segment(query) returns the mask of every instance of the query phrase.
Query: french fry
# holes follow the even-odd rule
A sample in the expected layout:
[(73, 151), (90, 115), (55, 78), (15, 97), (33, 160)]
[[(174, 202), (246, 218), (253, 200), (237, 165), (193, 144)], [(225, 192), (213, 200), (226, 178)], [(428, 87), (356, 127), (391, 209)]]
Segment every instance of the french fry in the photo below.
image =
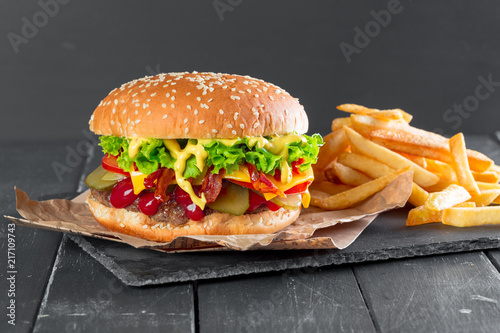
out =
[(323, 173), (326, 180), (332, 183), (339, 183), (340, 181), (335, 171), (332, 167), (325, 169), (325, 171)]
[(331, 133), (325, 137), (324, 144), (320, 149), (318, 156), (318, 161), (313, 167), (315, 173), (320, 173), (324, 171), (337, 157), (341, 152), (345, 151), (349, 144), (344, 130), (341, 128)]
[(332, 125), (331, 126), (332, 132), (335, 132), (336, 130), (340, 129), (344, 126), (346, 126), (351, 127), (352, 125), (351, 119), (348, 117), (344, 118), (337, 118), (332, 121)]
[(370, 113), (370, 116), (373, 117), (377, 119), (389, 121), (390, 120), (398, 120), (403, 119), (403, 115), (400, 111), (396, 110), (385, 110), (383, 111), (377, 111)]
[[(350, 153), (341, 153), (338, 158), (338, 162), (364, 173), (365, 174), (372, 178), (378, 178), (394, 172), (394, 169), (378, 161), (360, 154)], [(429, 194), (414, 182), (412, 185), (412, 192), (408, 201), (415, 206), (419, 206), (424, 204)]]
[(481, 193), (477, 195), (472, 195), (472, 197), (470, 201), (475, 203), (477, 207), (482, 207), (487, 206), (494, 202), (496, 199), (500, 194), (500, 189), (492, 189), (488, 190), (485, 190), (481, 191)]
[(423, 187), (431, 186), (439, 182), (439, 177), (426, 170), (414, 163), (406, 159), (400, 155), (388, 149), (370, 141), (354, 131), (352, 128), (344, 127), (347, 136), (352, 146), (354, 146), (365, 155), (373, 158), (389, 166), (394, 169), (399, 169), (409, 167), (414, 171), (414, 182)]
[(401, 174), (410, 170), (410, 167), (401, 169), (383, 177), (371, 181), (341, 193), (325, 198), (316, 197), (311, 194), (311, 204), (318, 207), (328, 210), (336, 210), (348, 208), (366, 199), (372, 195), (380, 191), (398, 176)]
[(418, 165), (425, 169), (427, 169), (427, 163), (426, 158), (419, 156), (414, 155), (402, 152), (397, 152), (401, 155)]
[(310, 190), (311, 200), (312, 201), (316, 200), (319, 201), (323, 201), (329, 198), (330, 196), (331, 195), (327, 193), (322, 191), (316, 190)]
[(309, 188), (312, 190), (315, 190), (327, 193), (330, 195), (334, 195), (348, 190), (354, 187), (348, 185), (342, 184), (335, 184), (331, 182), (327, 181), (315, 182), (317, 181), (313, 182)]
[(500, 166), (494, 164), (488, 169), (491, 171), (495, 172), (500, 175)]
[(500, 206), (491, 206), (487, 207), (467, 208), (450, 208), (443, 211), (442, 223), (448, 225), (459, 227), (466, 227), (483, 225), (490, 224), (500, 224)]
[[(420, 206), (410, 210), (406, 223), (407, 226), (413, 226), (437, 222), (441, 222), (442, 220), (443, 211), (436, 211), (427, 209), (425, 206)], [(459, 204), (454, 207), (466, 207), (471, 208), (475, 207), (474, 202), (464, 202)]]
[[(400, 152), (407, 153), (440, 161), (451, 164), (452, 161), (448, 139), (442, 137), (438, 141), (436, 138), (425, 135), (419, 135), (416, 133), (411, 133), (403, 128), (402, 129), (380, 128), (373, 128), (366, 136), (373, 141), (389, 149)], [(493, 161), (484, 155), (476, 151), (471, 150), (467, 150), (467, 156), (471, 169), (475, 171), (482, 172), (487, 170), (493, 165)], [(353, 129), (357, 129), (357, 125), (353, 125)]]
[(457, 180), (456, 175), (454, 170), (450, 165), (443, 162), (431, 159), (426, 158), (427, 170), (431, 172), (439, 175), (439, 177), (450, 182), (451, 183), (457, 183)]
[(488, 183), (477, 181), (476, 184), (477, 184), (480, 191), (494, 189), (500, 189), (500, 184), (492, 183)]
[(470, 170), (466, 152), (464, 135), (462, 133), (458, 133), (449, 140), (450, 150), (452, 157), (452, 165), (456, 173), (459, 184), (463, 186), (471, 195), (479, 195), (480, 191), (474, 179)]
[(494, 171), (487, 171), (480, 173), (481, 172), (472, 171), (473, 176), (476, 181), (480, 181), (488, 183), (498, 183), (500, 179), (500, 178), (499, 174)]
[(368, 182), (372, 180), (371, 178), (362, 173), (340, 163), (334, 162), (332, 167), (335, 171), (335, 173), (342, 183), (354, 186), (358, 186)]
[(471, 196), (467, 190), (461, 186), (455, 185), (450, 185), (445, 189), (439, 192), (430, 193), (428, 198), (424, 205), (426, 209), (433, 211), (440, 211), (445, 209), (450, 208), (456, 205), (471, 199)]
[(425, 137), (435, 141), (439, 141), (447, 143), (447, 139), (440, 135), (413, 127), (404, 121), (400, 120), (385, 121), (377, 119), (368, 115), (351, 114), (352, 128), (365, 137), (369, 137), (371, 132), (382, 129), (393, 130), (400, 130), (412, 134), (416, 136)]
[[(368, 115), (372, 115), (375, 113), (385, 112), (389, 112), (385, 119), (389, 119), (391, 116), (390, 114), (394, 112), (400, 114), (404, 120), (408, 123), (410, 123), (413, 117), (412, 115), (400, 109), (378, 110), (380, 109), (368, 108), (360, 105), (352, 104), (343, 104), (338, 106), (337, 105), (337, 109), (341, 111), (357, 114)], [(401, 118), (396, 118), (399, 119)]]

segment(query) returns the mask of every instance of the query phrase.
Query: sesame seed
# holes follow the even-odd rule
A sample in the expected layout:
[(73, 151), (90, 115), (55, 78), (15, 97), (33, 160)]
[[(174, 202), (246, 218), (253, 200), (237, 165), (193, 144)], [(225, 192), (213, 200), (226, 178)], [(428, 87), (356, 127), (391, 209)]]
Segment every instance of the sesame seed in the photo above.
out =
[(166, 119), (168, 116), (166, 113), (162, 118), (162, 119)]
[(236, 88), (231, 88), (231, 91), (234, 91), (232, 92), (236, 91)]
[(164, 103), (163, 102), (161, 106), (164, 108), (165, 108), (168, 106)]
[(173, 102), (175, 100), (175, 96), (172, 96), (171, 99)]
[(148, 111), (147, 114), (148, 117), (151, 113), (151, 111)]
[(244, 124), (240, 124), (240, 128), (243, 129), (245, 128)]
[(238, 133), (234, 130), (232, 130), (232, 134), (235, 135)]
[(176, 93), (176, 90), (174, 89), (171, 90), (173, 91), (171, 92)]
[(187, 107), (187, 109), (191, 110), (193, 108), (189, 105), (185, 106)]
[(147, 229), (148, 227), (148, 225), (143, 225), (143, 229)]
[(135, 122), (136, 124), (140, 123), (141, 119), (137, 119)]
[(216, 134), (217, 132), (218, 134), (218, 130), (214, 129), (212, 129), (212, 132)]
[(136, 103), (135, 105), (136, 107), (140, 107), (140, 103)]
[(221, 88), (226, 89), (229, 87), (226, 85), (225, 85)]
[(198, 100), (196, 101), (201, 101), (201, 98), (199, 97), (195, 98)]
[(115, 114), (116, 110), (114, 107), (112, 110), (112, 114)]
[(206, 102), (209, 103), (213, 101), (213, 99), (211, 98)]
[(116, 105), (118, 105), (118, 101), (116, 98), (114, 101), (115, 106)]
[(286, 115), (288, 115), (288, 110), (286, 109), (284, 110)]
[(122, 114), (125, 114), (126, 113), (126, 109), (125, 108), (122, 112)]
[(146, 109), (149, 105), (150, 104), (144, 103), (143, 104), (143, 109)]
[(189, 131), (189, 128), (186, 128), (185, 131), (186, 135)]
[(196, 115), (198, 114), (198, 110), (196, 108), (194, 111), (195, 116)]
[(241, 90), (237, 91), (242, 94), (245, 93), (245, 92)]
[(192, 92), (188, 92), (187, 91), (186, 96), (189, 96), (191, 93)]
[(138, 95), (137, 91), (136, 93), (132, 94), (132, 97), (134, 97)]
[(114, 121), (112, 120), (110, 121), (111, 125), (114, 125)]
[(239, 113), (237, 111), (234, 115), (234, 120), (237, 120), (238, 116)]
[(134, 113), (137, 115), (138, 115), (139, 111), (137, 110), (136, 109)]
[(166, 96), (167, 98), (170, 97), (170, 93), (166, 93)]
[(206, 120), (201, 120), (200, 119), (199, 124), (203, 124), (205, 121)]
[(259, 94), (255, 94), (254, 97), (258, 98), (259, 96)]
[(146, 89), (144, 89), (140, 91), (141, 93), (146, 92)]
[(238, 96), (233, 96), (233, 95), (229, 97), (233, 100), (240, 100), (240, 97)]
[(120, 223), (120, 226), (123, 228), (126, 226), (122, 223)]
[(185, 124), (189, 121), (188, 120), (186, 117), (184, 120), (184, 124)]
[(269, 99), (273, 100), (274, 102), (274, 98), (273, 97), (269, 95), (269, 97), (268, 95)]
[(285, 96), (280, 96), (283, 98), (281, 99), (286, 99)]
[(156, 91), (155, 93), (153, 93), (149, 96), (153, 97), (157, 94)]
[(233, 128), (232, 124), (227, 124), (228, 129), (229, 128)]

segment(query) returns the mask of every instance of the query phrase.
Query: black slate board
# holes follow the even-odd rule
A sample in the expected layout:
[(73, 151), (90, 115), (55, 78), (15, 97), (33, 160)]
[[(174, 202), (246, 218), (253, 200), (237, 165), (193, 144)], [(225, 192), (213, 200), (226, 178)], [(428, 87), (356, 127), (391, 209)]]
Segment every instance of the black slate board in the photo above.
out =
[(369, 226), (352, 245), (343, 250), (311, 250), (289, 251), (204, 252), (171, 254), (139, 249), (123, 244), (92, 238), (70, 235), (70, 238), (113, 273), (127, 285), (140, 286), (215, 278), (304, 267), (314, 267), (418, 256), (497, 248), (500, 247), (500, 226), (485, 226), (473, 228), (458, 228), (437, 224), (408, 227), (404, 226), (409, 207), (382, 214)]

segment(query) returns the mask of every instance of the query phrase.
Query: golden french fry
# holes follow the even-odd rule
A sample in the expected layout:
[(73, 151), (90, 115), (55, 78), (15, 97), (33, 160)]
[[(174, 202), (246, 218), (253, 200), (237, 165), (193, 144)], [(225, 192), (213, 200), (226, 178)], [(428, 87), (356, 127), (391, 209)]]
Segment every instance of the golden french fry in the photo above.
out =
[(440, 211), (445, 209), (450, 208), (456, 205), (471, 199), (471, 196), (467, 190), (461, 186), (455, 185), (451, 185), (439, 192), (430, 193), (428, 198), (425, 204), (426, 209), (434, 211)]
[[(413, 127), (411, 126), (403, 120), (399, 120), (385, 121), (377, 119), (368, 115), (351, 114), (352, 127), (359, 133), (366, 137), (370, 137), (370, 133), (376, 130), (386, 129), (387, 130), (398, 130), (415, 135), (416, 136), (425, 137), (437, 141), (445, 142), (447, 145), (447, 139), (440, 135)], [(403, 151), (402, 149), (397, 151)]]
[(332, 121), (332, 125), (331, 126), (332, 132), (335, 132), (336, 130), (340, 129), (344, 126), (346, 126), (351, 127), (352, 125), (351, 119), (348, 117), (344, 118), (337, 118)]
[(320, 201), (325, 200), (330, 197), (330, 194), (324, 192), (319, 190), (312, 190), (311, 188), (310, 193), (311, 197), (311, 201), (317, 200)]
[(389, 166), (394, 169), (399, 169), (409, 167), (414, 171), (414, 182), (423, 187), (431, 186), (437, 183), (440, 179), (439, 177), (421, 167), (398, 154), (388, 149), (370, 141), (359, 134), (352, 129), (347, 127), (343, 127), (352, 146), (354, 146), (365, 155), (373, 158)]
[(480, 190), (481, 191), (493, 189), (500, 189), (500, 184), (493, 183), (489, 183), (477, 181), (476, 183), (478, 186), (478, 187)]
[(480, 173), (481, 172), (472, 171), (473, 176), (476, 181), (480, 181), (488, 183), (498, 183), (500, 179), (500, 178), (499, 174), (494, 171), (487, 171)]
[(354, 187), (348, 185), (340, 184), (336, 184), (328, 181), (324, 181), (318, 182), (315, 180), (311, 185), (309, 188), (312, 190), (315, 190), (327, 193), (330, 195), (334, 195), (348, 190)]
[[(436, 211), (427, 209), (425, 206), (420, 206), (410, 210), (406, 223), (407, 226), (413, 226), (431, 223), (440, 222), (442, 221), (442, 217), (443, 211)], [(471, 208), (475, 206), (474, 202), (464, 202), (459, 204), (454, 207), (467, 207)]]
[(494, 164), (488, 169), (491, 171), (495, 172), (500, 175), (500, 166)]
[(456, 173), (459, 184), (463, 186), (471, 195), (479, 195), (480, 191), (474, 179), (470, 170), (468, 161), (466, 153), (465, 141), (464, 137), (462, 133), (458, 133), (449, 140), (450, 150), (452, 157), (452, 165)]
[[(389, 149), (400, 152), (407, 153), (440, 161), (451, 164), (452, 161), (448, 139), (442, 137), (438, 140), (434, 137), (412, 133), (407, 129), (373, 128), (366, 136), (375, 142)], [(493, 165), (493, 161), (484, 155), (476, 151), (471, 150), (467, 150), (467, 156), (471, 169), (475, 171), (481, 172), (485, 171)], [(356, 129), (355, 123), (353, 121), (353, 128)]]
[[(363, 173), (372, 178), (378, 178), (394, 172), (394, 169), (378, 161), (360, 154), (352, 153), (341, 153), (338, 158), (338, 162), (350, 167)], [(412, 192), (408, 201), (415, 206), (419, 206), (424, 204), (429, 194), (414, 182), (412, 185)]]
[(348, 208), (366, 199), (372, 195), (380, 191), (398, 176), (405, 172), (410, 171), (410, 167), (401, 169), (383, 177), (371, 181), (341, 193), (325, 198), (316, 197), (311, 194), (311, 204), (318, 207), (328, 210), (336, 210)]
[(427, 169), (427, 163), (426, 158), (419, 156), (402, 152), (397, 152), (401, 155), (410, 160), (416, 164), (420, 166), (425, 169)]
[[(351, 113), (365, 115), (371, 115), (375, 113), (384, 112), (392, 112), (399, 113), (402, 117), (407, 123), (411, 122), (413, 116), (410, 114), (400, 109), (395, 109), (381, 110), (372, 108), (368, 108), (364, 106), (353, 104), (344, 104), (337, 106), (338, 110)], [(397, 119), (401, 119), (401, 117), (397, 116)], [(391, 117), (390, 113), (389, 115), (388, 117)], [(388, 119), (387, 117), (383, 119)]]
[(344, 130), (341, 128), (331, 133), (325, 137), (324, 145), (320, 149), (318, 157), (318, 161), (313, 167), (315, 173), (320, 173), (324, 171), (337, 157), (341, 152), (345, 151), (349, 144)]
[(457, 183), (457, 180), (456, 175), (454, 170), (450, 165), (443, 162), (432, 159), (426, 158), (427, 167), (426, 169), (431, 172), (439, 175), (439, 177), (450, 182), (451, 183)]
[(488, 207), (466, 208), (450, 208), (443, 211), (443, 215), (442, 220), (443, 224), (459, 227), (466, 227), (483, 225), (490, 224), (500, 224), (500, 206), (490, 206)]
[(496, 199), (500, 194), (500, 189), (488, 189), (490, 190), (485, 190), (481, 191), (481, 193), (477, 195), (472, 195), (472, 197), (470, 201), (475, 203), (477, 207), (482, 207), (487, 206), (494, 202)]
[(334, 169), (331, 167), (326, 169), (325, 170), (323, 173), (326, 180), (333, 183), (339, 183), (340, 181), (336, 174)]
[(403, 119), (403, 114), (397, 110), (386, 110), (382, 111), (377, 111), (370, 113), (370, 116), (375, 118), (377, 119), (389, 121), (390, 120), (398, 120)]
[(362, 173), (340, 163), (334, 162), (332, 167), (335, 171), (335, 173), (342, 183), (354, 186), (358, 186), (368, 182), (372, 180), (371, 178)]

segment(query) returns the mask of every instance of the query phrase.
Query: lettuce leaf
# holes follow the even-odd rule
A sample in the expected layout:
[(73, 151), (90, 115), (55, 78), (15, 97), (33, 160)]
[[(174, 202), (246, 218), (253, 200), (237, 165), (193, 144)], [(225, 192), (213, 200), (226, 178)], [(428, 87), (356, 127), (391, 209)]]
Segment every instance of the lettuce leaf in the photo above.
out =
[[(260, 171), (266, 174), (274, 175), (275, 171), (280, 165), (282, 157), (271, 153), (265, 149), (256, 146), (250, 147), (248, 138), (242, 138), (230, 146), (226, 146), (222, 142), (215, 140), (203, 146), (208, 153), (205, 163), (208, 167), (213, 166), (213, 173), (217, 173), (223, 168), (228, 175), (238, 170), (240, 165), (246, 162), (253, 164)], [(170, 168), (174, 167), (175, 160), (160, 139), (152, 139), (143, 143), (137, 155), (133, 159), (128, 155), (129, 139), (112, 136), (100, 136), (100, 144), (105, 154), (118, 155), (117, 163), (124, 171), (130, 171), (133, 161), (142, 173), (149, 174), (157, 170), (160, 166)], [(303, 157), (304, 161), (299, 167), (300, 171), (304, 171), (317, 161), (317, 156), (323, 141), (319, 133), (312, 136), (304, 135), (307, 143), (303, 146), (301, 141), (287, 144), (289, 150), (288, 161), (289, 165)], [(186, 162), (184, 174), (185, 178), (197, 177), (202, 172), (197, 168), (195, 156), (191, 156)]]

